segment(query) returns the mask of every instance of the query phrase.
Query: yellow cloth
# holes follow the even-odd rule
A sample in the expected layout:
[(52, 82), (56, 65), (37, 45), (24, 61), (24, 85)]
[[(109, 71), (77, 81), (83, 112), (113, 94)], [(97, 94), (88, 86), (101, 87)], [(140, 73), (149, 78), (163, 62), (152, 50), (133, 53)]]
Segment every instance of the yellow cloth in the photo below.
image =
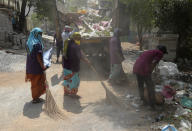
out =
[(75, 43), (78, 45), (80, 45), (80, 40), (75, 40)]
[(74, 33), (71, 38), (74, 40), (77, 45), (80, 45), (80, 42), (81, 36), (79, 32), (74, 32)]
[(63, 54), (64, 57), (67, 58), (67, 53), (68, 43), (70, 39), (68, 39), (64, 41)]

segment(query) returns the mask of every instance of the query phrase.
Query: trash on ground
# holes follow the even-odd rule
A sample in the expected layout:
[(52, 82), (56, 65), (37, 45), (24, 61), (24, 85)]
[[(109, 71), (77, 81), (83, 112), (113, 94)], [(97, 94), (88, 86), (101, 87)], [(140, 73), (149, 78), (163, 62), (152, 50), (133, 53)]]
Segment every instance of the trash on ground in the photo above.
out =
[(179, 71), (176, 64), (171, 62), (168, 62), (160, 61), (158, 68), (160, 71), (160, 75), (164, 76), (175, 75), (179, 73)]
[(125, 97), (129, 99), (135, 98), (134, 97), (134, 96), (130, 94), (129, 94)]
[(173, 98), (176, 93), (176, 92), (172, 87), (168, 86), (164, 86), (162, 93), (165, 98)]
[(182, 119), (184, 120), (181, 120), (180, 124), (181, 128), (179, 128), (179, 130), (184, 131), (191, 131), (192, 129), (192, 125), (190, 121), (186, 120)]
[(192, 109), (192, 99), (187, 97), (182, 97), (184, 98), (181, 98), (180, 102), (183, 107), (190, 109)]
[(174, 117), (178, 117), (184, 115), (186, 115), (191, 112), (191, 110), (183, 108), (182, 106), (178, 105), (176, 110), (175, 113)]
[(159, 122), (159, 121), (163, 120), (163, 119), (165, 116), (165, 114), (163, 113), (161, 114), (157, 117), (155, 118), (155, 122)]
[[(161, 92), (155, 92), (156, 104), (159, 104), (160, 105), (164, 103), (164, 98)], [(149, 100), (148, 91), (146, 87), (144, 90), (144, 97), (145, 101), (149, 103)]]
[(141, 106), (139, 104), (132, 102), (131, 105), (136, 108), (139, 108)]
[(163, 128), (161, 131), (177, 131), (177, 130), (174, 126), (170, 125), (168, 125), (164, 127)]

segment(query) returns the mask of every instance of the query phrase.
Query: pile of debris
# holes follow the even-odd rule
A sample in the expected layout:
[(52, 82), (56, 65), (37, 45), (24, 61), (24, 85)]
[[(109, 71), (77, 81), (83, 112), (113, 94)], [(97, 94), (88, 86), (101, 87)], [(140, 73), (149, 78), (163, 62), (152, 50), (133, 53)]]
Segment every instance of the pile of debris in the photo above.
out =
[(10, 46), (14, 49), (24, 49), (25, 47), (26, 42), (27, 38), (26, 35), (22, 34), (24, 33), (9, 32), (7, 36), (7, 41), (11, 43), (11, 45)]
[(85, 11), (83, 12), (87, 12), (83, 14), (79, 17), (80, 21), (79, 23), (78, 21), (78, 26), (80, 30), (80, 32), (82, 36), (83, 37), (87, 38), (92, 37), (102, 37), (111, 36), (112, 34), (112, 26), (111, 28), (112, 19), (105, 17), (104, 18), (100, 15), (99, 14), (99, 10), (89, 8)]
[(165, 121), (167, 118), (168, 122), (173, 122), (170, 124), (175, 124), (176, 122), (176, 127), (180, 128), (178, 129), (184, 131), (192, 130), (192, 124), (191, 126), (192, 120), (192, 80), (192, 75), (183, 73), (184, 72), (179, 72), (179, 71), (176, 64), (169, 62), (167, 62), (161, 61), (158, 67), (154, 73), (154, 81), (156, 85), (156, 92), (161, 92), (161, 93), (164, 98), (165, 105), (170, 107), (171, 108), (166, 110), (168, 111), (165, 113), (165, 110), (163, 113), (166, 114), (164, 117)]

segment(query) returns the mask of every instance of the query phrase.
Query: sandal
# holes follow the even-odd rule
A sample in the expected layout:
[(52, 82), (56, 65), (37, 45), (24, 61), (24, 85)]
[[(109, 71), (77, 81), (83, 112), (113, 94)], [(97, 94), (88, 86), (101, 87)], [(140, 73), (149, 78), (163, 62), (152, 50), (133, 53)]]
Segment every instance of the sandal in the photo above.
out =
[(32, 103), (35, 104), (43, 102), (43, 100), (39, 98), (32, 100)]

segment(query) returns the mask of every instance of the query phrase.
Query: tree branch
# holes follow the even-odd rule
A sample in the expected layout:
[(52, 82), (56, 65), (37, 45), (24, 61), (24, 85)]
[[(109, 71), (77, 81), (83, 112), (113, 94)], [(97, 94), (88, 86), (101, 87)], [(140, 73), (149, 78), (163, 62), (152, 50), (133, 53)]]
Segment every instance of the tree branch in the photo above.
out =
[(31, 4), (31, 0), (29, 2), (28, 8), (29, 6), (29, 9), (26, 15), (25, 16), (26, 18), (29, 14), (32, 6)]

